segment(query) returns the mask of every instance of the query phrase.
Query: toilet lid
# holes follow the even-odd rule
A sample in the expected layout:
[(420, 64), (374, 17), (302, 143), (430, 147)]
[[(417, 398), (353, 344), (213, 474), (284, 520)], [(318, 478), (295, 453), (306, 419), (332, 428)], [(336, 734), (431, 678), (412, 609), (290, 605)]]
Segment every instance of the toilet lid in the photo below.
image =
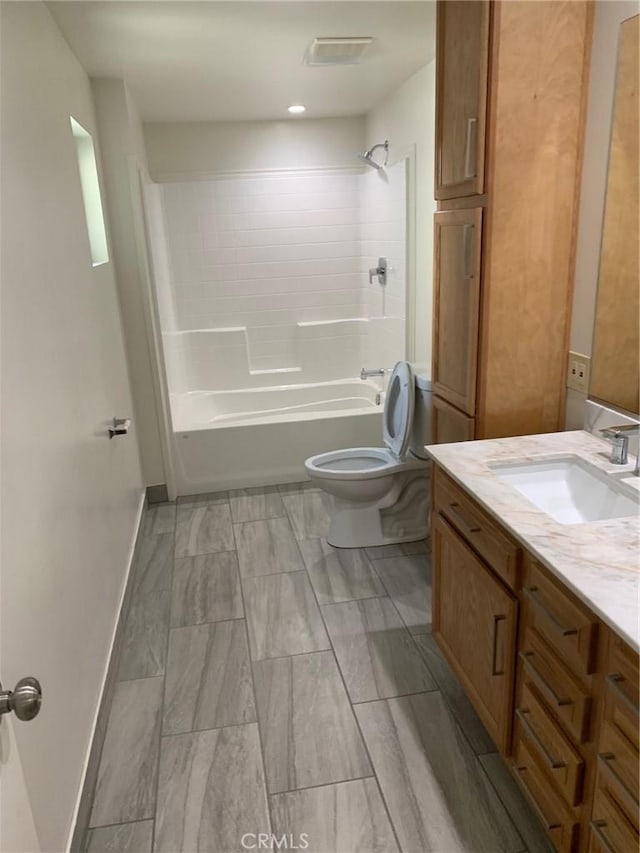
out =
[(403, 457), (406, 451), (409, 443), (414, 413), (415, 397), (415, 385), (414, 378), (409, 362), (401, 361), (396, 364), (389, 381), (386, 394), (383, 421), (383, 439), (385, 444), (396, 457)]

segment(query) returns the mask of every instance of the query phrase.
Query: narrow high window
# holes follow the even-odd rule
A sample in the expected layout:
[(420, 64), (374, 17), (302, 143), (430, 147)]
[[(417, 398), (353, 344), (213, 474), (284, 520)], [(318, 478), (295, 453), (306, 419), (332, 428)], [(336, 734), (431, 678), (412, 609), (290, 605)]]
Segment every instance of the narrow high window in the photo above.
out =
[(74, 118), (70, 117), (71, 128), (76, 148), (84, 206), (92, 263), (94, 268), (109, 261), (106, 234), (94, 147), (92, 137)]

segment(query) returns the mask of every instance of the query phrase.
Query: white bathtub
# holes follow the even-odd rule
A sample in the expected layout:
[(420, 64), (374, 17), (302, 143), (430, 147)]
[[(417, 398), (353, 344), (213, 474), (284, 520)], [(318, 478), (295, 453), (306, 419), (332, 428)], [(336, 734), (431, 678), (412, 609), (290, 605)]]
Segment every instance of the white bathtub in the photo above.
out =
[(383, 400), (379, 384), (372, 380), (346, 379), (331, 382), (226, 391), (201, 391), (172, 395), (174, 462), (178, 494), (192, 494), (222, 489), (282, 483), (305, 479), (304, 460), (309, 456), (329, 450), (358, 446), (375, 446), (381, 444)]

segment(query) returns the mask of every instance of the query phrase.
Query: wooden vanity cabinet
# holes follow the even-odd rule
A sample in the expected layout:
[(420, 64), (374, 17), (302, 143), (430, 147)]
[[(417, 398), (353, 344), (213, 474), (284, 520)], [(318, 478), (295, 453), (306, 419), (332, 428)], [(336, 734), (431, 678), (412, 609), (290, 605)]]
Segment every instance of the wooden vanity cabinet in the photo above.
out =
[[(471, 505), (452, 481), (437, 469), (434, 487), (435, 510), (432, 528), (432, 539), (434, 574), (433, 584), (437, 594), (434, 600), (432, 632), (443, 652), (473, 703), (486, 728), (503, 753), (508, 753), (511, 731), (518, 603), (515, 596), (487, 561), (495, 547), (484, 514), (475, 506)], [(498, 563), (508, 563), (512, 554), (496, 554)]]
[(639, 812), (638, 793), (639, 777), (638, 768), (640, 760), (638, 726), (639, 713), (638, 696), (639, 685), (638, 670), (638, 657), (612, 632), (608, 630), (608, 651), (603, 672), (602, 699), (603, 711), (597, 745), (595, 791), (589, 828), (589, 850), (618, 853), (639, 849)]
[(475, 411), (478, 340), (479, 331), (482, 207), (435, 213), (434, 250), (435, 266), (438, 271), (435, 281), (434, 303), (438, 324), (434, 330), (433, 347), (433, 393), (452, 404), (463, 413), (472, 417)]
[(432, 395), (432, 439), (434, 443), (447, 443), (472, 440), (474, 436), (474, 419), (463, 413), (439, 397)]
[[(561, 584), (528, 552), (524, 552), (520, 597), (521, 615), (519, 634), (513, 745), (511, 768), (541, 818), (549, 836), (557, 850), (566, 853), (585, 848), (585, 827), (588, 817), (594, 776), (596, 689), (595, 678), (598, 662), (599, 624), (597, 618)], [(531, 785), (532, 774), (538, 778), (539, 785)], [(555, 810), (550, 810), (550, 803), (556, 803)]]
[(433, 635), (556, 849), (560, 853), (630, 853), (639, 849), (638, 821), (639, 751), (638, 656), (579, 599), (523, 547), (459, 485), (436, 464), (433, 476)]
[[(583, 0), (553, 0), (543, 3), (502, 0), (441, 1), (437, 2), (435, 185), (436, 211), (434, 221), (434, 336), (433, 359), (434, 395), (458, 410), (475, 433), (469, 438), (487, 438), (555, 431), (562, 428), (566, 372), (566, 343), (569, 329), (581, 159), (593, 10), (593, 5)], [(434, 433), (441, 412), (434, 410)]]
[(436, 68), (436, 156), (435, 199), (446, 199), (481, 194), (484, 187), (484, 158), (489, 46), (490, 0), (460, 0), (438, 4)]

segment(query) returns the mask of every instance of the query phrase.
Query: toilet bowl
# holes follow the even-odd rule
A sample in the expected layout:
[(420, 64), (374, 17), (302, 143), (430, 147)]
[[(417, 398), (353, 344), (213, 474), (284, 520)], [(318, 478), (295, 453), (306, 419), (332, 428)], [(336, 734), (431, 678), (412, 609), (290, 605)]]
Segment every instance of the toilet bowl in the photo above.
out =
[(328, 538), (329, 544), (343, 548), (373, 546), (420, 540), (428, 534), (430, 510), (430, 465), (423, 447), (430, 442), (430, 406), (431, 384), (425, 377), (414, 375), (409, 362), (399, 362), (395, 367), (388, 384), (383, 417), (383, 437), (385, 448), (354, 448), (332, 451), (316, 455), (305, 461), (305, 468), (311, 480), (334, 498)]

